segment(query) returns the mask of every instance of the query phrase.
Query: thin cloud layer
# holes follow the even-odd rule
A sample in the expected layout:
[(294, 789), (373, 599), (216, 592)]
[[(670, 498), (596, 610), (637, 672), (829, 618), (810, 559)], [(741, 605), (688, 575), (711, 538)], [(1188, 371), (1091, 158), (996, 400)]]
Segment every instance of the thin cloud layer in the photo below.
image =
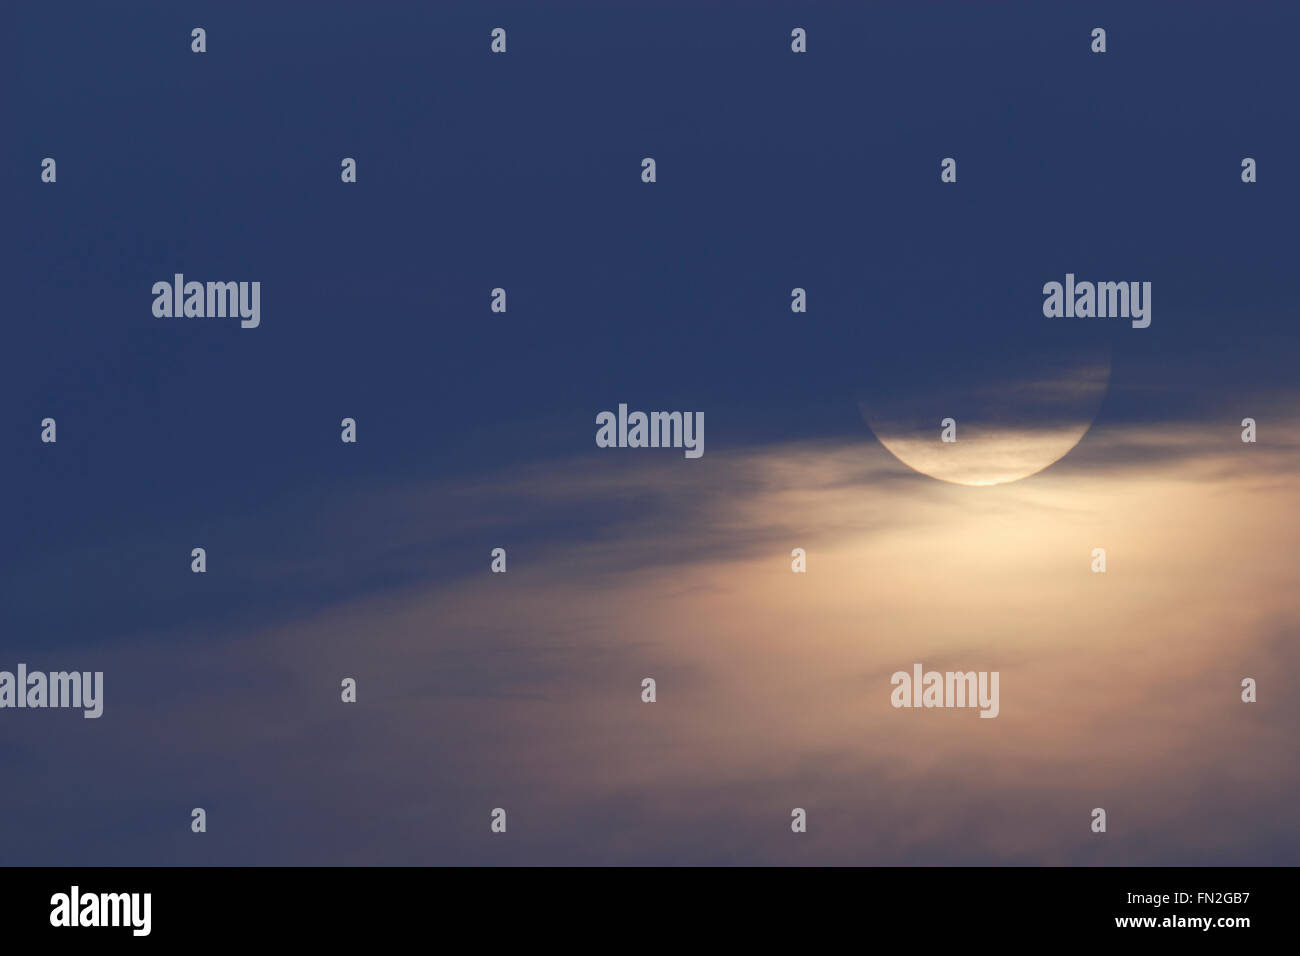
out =
[[(804, 444), (703, 458), (704, 468), (674, 460), (560, 462), (454, 486), (410, 488), (359, 505), (369, 526), (388, 529), (349, 560), (386, 562), (448, 548), (455, 573), (352, 595), (264, 627), (227, 627), (202, 648), (159, 632), (82, 653), (106, 673), (106, 715), (99, 721), (47, 721), (5, 729), (4, 756), (31, 773), (39, 751), (65, 754), (13, 799), (33, 825), (4, 839), (8, 858), (63, 863), (154, 863), (193, 858), (149, 820), (203, 805), (227, 835), (204, 848), (212, 862), (605, 863), (1170, 863), (1297, 862), (1290, 808), (1300, 792), (1287, 728), (1296, 725), (1294, 632), (1300, 621), (1286, 578), (1300, 540), (1300, 506), (1288, 482), (1296, 464), (1295, 444), (1208, 446), (1200, 429), (1141, 435), (1098, 432), (1060, 465), (1023, 482), (983, 490), (946, 485), (907, 471), (873, 444)], [(1002, 712), (989, 721), (968, 710), (892, 709), (888, 675), (918, 662), (933, 670), (999, 670)], [(592, 522), (558, 538), (541, 517), (585, 506)], [(508, 838), (489, 834), (488, 812), (499, 805), (509, 812)], [(326, 557), (280, 574), (333, 576)], [(789, 833), (792, 808), (809, 811), (808, 840)], [(489, 574), (489, 549), (507, 547), (509, 572)], [(1088, 831), (1092, 808), (1107, 808), (1109, 833)], [(1259, 703), (1240, 702), (1241, 678), (1259, 681)], [(145, 778), (156, 802), (146, 815), (133, 799)], [(358, 703), (339, 702), (342, 677), (358, 680)], [(1092, 548), (1107, 548), (1108, 573), (1090, 572)], [(102, 836), (105, 822), (134, 834), (130, 845)], [(808, 573), (791, 574), (792, 548), (807, 550)], [(641, 703), (642, 678), (657, 680), (658, 701)], [(1155, 448), (1146, 462), (1113, 453)], [(472, 517), (499, 504), (481, 529)]]

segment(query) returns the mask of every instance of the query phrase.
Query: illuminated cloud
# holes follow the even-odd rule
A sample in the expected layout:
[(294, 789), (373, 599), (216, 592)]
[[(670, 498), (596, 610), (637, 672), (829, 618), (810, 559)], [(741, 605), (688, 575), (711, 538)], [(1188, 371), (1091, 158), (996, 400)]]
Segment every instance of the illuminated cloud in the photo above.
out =
[[(1098, 428), (1064, 464), (1025, 481), (983, 490), (936, 482), (904, 469), (868, 439), (718, 453), (712, 473), (668, 459), (635, 469), (583, 459), (380, 495), (359, 510), (390, 533), (361, 557), (386, 564), (425, 546), (454, 552), (457, 569), (397, 588), (341, 595), (332, 607), (229, 633), (200, 658), (167, 633), (102, 653), (112, 720), (200, 777), (244, 836), (217, 853), (228, 862), (263, 860), (257, 834), (275, 832), (297, 860), (391, 861), (393, 845), (407, 862), (1170, 863), (1296, 860), (1292, 807), (1300, 793), (1293, 755), (1297, 611), (1290, 580), (1300, 537), (1295, 429), (1272, 425), (1273, 444), (1246, 446), (1190, 426), (1138, 431)], [(967, 710), (901, 711), (889, 707), (889, 674), (918, 662), (937, 669), (999, 670), (1002, 714), (990, 722)], [(475, 837), (495, 805), (511, 812), (510, 846), (485, 849)], [(591, 517), (565, 540), (529, 529), (539, 514), (567, 515), (572, 508)], [(106, 770), (126, 752), (92, 753), (69, 729), (60, 745)], [(322, 561), (278, 570), (283, 580), (338, 578)], [(808, 840), (791, 845), (786, 823), (792, 806), (809, 808)], [(169, 722), (156, 726), (148, 689), (167, 676)], [(103, 800), (128, 801), (136, 783), (105, 771)], [(335, 691), (342, 674), (356, 677), (360, 703), (343, 708)], [(1107, 807), (1111, 831), (1102, 839), (1087, 830), (1091, 807)], [(513, 547), (508, 575), (488, 573), (488, 551)], [(1260, 703), (1241, 704), (1237, 685), (1247, 674), (1260, 681)], [(388, 810), (358, 831), (337, 823), (366, 817), (378, 798)], [(1089, 572), (1092, 547), (1108, 549), (1108, 573)], [(807, 549), (808, 573), (790, 573), (791, 548)], [(658, 702), (639, 702), (642, 677), (658, 680)], [(264, 773), (279, 781), (272, 802), (255, 782)], [(159, 799), (183, 797), (162, 779)]]

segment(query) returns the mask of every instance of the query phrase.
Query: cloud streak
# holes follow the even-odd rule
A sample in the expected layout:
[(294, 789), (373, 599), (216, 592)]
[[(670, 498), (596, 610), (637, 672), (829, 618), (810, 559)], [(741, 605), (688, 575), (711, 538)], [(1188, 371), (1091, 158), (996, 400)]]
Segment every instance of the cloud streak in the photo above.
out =
[[(237, 619), (194, 644), (186, 621), (80, 651), (79, 665), (106, 671), (106, 715), (101, 736), (57, 720), (4, 728), (0, 748), (21, 767), (39, 750), (67, 756), (9, 804), (35, 822), (4, 840), (9, 859), (108, 864), (193, 860), (186, 824), (189, 806), (205, 806), (224, 837), (202, 845), (211, 862), (534, 863), (1170, 863), (1297, 862), (1290, 810), (1300, 792), (1286, 729), (1297, 722), (1293, 634), (1300, 621), (1286, 571), (1300, 542), (1300, 510), (1289, 481), (1297, 463), (1295, 431), (1270, 446), (1208, 441), (1204, 428), (1100, 429), (1059, 465), (1023, 482), (983, 490), (947, 485), (911, 473), (872, 443), (806, 443), (707, 456), (699, 463), (610, 455), (520, 469), (461, 483), (390, 489), (353, 505), (355, 552), (245, 569), (275, 581), (345, 582), (349, 568), (443, 554), (401, 587), (357, 588), (252, 627)], [(889, 673), (918, 661), (933, 669), (1000, 670), (1003, 713), (992, 721), (965, 711), (896, 711), (889, 706)], [(493, 806), (510, 812), (510, 836), (494, 840), (486, 824)], [(509, 573), (487, 573), (490, 547), (508, 547)], [(810, 811), (806, 841), (787, 829), (793, 806)], [(1260, 703), (1239, 702), (1242, 676), (1260, 681)], [(1088, 832), (1092, 807), (1107, 807), (1110, 833)], [(358, 679), (359, 703), (338, 702), (341, 677)], [(1108, 574), (1088, 571), (1092, 547), (1108, 548)], [(790, 573), (790, 549), (808, 549), (808, 574)], [(641, 677), (658, 680), (659, 702), (640, 703)], [(133, 841), (95, 836), (106, 817)], [(148, 814), (136, 805), (142, 779), (152, 780)], [(73, 773), (96, 780), (93, 798), (73, 786)], [(350, 511), (324, 498), (333, 521)]]

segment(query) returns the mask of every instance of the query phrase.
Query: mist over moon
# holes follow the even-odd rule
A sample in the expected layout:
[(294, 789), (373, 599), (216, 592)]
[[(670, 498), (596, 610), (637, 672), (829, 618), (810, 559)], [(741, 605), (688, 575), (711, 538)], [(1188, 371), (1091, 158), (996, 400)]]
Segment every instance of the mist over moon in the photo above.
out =
[[(969, 486), (991, 486), (1019, 480), (1046, 469), (1069, 453), (1091, 428), (1106, 394), (1111, 372), (1110, 344), (1094, 336), (1069, 342), (972, 361), (963, 349), (929, 349), (899, 363), (912, 366), (916, 374), (910, 387), (894, 388), (896, 376), (882, 375), (859, 398), (859, 407), (870, 429), (883, 446), (908, 467), (936, 479)], [(942, 421), (949, 418), (956, 420), (956, 442), (941, 441)]]

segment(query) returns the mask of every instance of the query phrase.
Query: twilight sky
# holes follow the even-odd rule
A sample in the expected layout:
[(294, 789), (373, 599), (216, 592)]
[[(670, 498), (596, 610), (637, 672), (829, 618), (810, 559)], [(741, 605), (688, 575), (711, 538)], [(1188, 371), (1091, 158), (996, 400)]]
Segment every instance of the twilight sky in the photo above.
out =
[[(302, 13), (251, 4), (42, 5), (0, 13), (7, 322), (0, 367), (5, 486), (0, 578), (0, 668), (104, 670), (104, 716), (0, 709), (0, 860), (22, 864), (975, 864), (1297, 864), (1296, 767), (1300, 422), (1295, 254), (1294, 7), (1132, 4), (865, 4), (585, 3), (327, 6)], [(868, 422), (920, 420), (936, 440), (942, 414), (1032, 437), (1095, 420), (1075, 450), (1037, 476), (987, 489), (950, 485), (913, 472), (882, 448)], [(1001, 714), (890, 708), (889, 674), (913, 665), (1001, 672)], [(705, 452), (595, 448), (595, 414), (619, 406), (705, 412)], [(149, 287), (179, 271), (196, 280), (260, 280), (263, 322), (153, 317)], [(1041, 287), (1070, 272), (1090, 281), (1151, 281), (1153, 323), (1043, 317)], [(494, 26), (508, 29), (508, 54), (487, 52)], [(790, 808), (808, 809), (809, 833), (790, 833)], [(339, 183), (341, 157), (358, 159), (358, 183)], [(488, 573), (493, 547), (508, 549), (508, 574)], [(1109, 30), (1106, 55), (1088, 52), (1093, 26)], [(189, 832), (190, 808), (208, 810), (209, 833)], [(208, 29), (208, 53), (189, 52), (191, 27)], [(358, 679), (358, 703), (339, 702), (341, 677)], [(338, 441), (343, 416), (358, 420), (358, 444)], [(807, 28), (809, 53), (790, 53), (792, 27)], [(1258, 159), (1259, 183), (1240, 182), (1243, 156)], [(509, 811), (508, 834), (488, 832), (496, 806)], [(38, 441), (45, 416), (58, 420), (58, 444)], [(208, 549), (207, 574), (189, 572), (194, 546)], [(808, 574), (790, 573), (793, 547), (808, 550)], [(1092, 548), (1107, 548), (1107, 574), (1089, 572)], [(58, 160), (58, 183), (39, 182), (43, 157)], [(808, 313), (789, 311), (793, 287), (808, 289)], [(1259, 702), (1240, 702), (1244, 676), (1259, 680)], [(1258, 444), (1239, 441), (1245, 416), (1259, 421)], [(938, 182), (945, 156), (958, 159), (958, 182)], [(1108, 833), (1088, 832), (1096, 806), (1108, 809)], [(643, 156), (657, 158), (658, 182), (639, 181)], [(508, 312), (488, 311), (495, 286), (508, 289)], [(656, 704), (639, 701), (644, 676), (659, 682)]]

